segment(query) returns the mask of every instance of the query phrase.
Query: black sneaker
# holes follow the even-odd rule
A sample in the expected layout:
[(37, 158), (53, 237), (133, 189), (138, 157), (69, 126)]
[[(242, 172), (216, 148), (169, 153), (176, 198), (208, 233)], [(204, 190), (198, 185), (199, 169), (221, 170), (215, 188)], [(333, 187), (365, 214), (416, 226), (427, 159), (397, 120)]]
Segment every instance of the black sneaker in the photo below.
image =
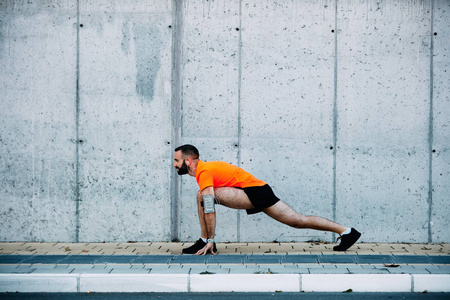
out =
[[(195, 244), (187, 248), (182, 249), (182, 253), (187, 254), (195, 254), (204, 247), (207, 243), (205, 243), (201, 238), (195, 242)], [(214, 243), (213, 246), (213, 252), (216, 253), (217, 253), (216, 243)]]
[(353, 228), (351, 228), (351, 232), (349, 234), (341, 235), (342, 236), (338, 237), (338, 240), (341, 239), (341, 241), (339, 245), (338, 246), (334, 246), (333, 249), (335, 251), (345, 251), (349, 248), (360, 238), (361, 234), (360, 232)]

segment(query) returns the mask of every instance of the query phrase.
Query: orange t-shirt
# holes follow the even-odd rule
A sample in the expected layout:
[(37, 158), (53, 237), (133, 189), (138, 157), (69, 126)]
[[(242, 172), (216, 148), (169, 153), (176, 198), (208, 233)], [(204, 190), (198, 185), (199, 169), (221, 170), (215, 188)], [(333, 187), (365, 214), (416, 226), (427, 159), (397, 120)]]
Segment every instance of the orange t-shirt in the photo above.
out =
[(197, 166), (196, 179), (201, 191), (206, 188), (211, 186), (214, 187), (238, 187), (243, 188), (255, 186), (262, 186), (266, 184), (265, 182), (256, 178), (249, 173), (238, 167), (222, 161), (217, 161), (207, 162), (199, 161)]

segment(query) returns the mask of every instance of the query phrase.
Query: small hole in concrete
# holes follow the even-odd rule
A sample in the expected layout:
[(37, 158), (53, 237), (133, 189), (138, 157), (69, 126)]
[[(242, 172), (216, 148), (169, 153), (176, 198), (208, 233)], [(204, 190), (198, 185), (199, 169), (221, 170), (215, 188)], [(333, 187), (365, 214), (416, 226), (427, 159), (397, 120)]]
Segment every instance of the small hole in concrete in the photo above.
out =
[(437, 32), (434, 32), (434, 36), (437, 36)]
[(83, 24), (80, 24), (80, 27), (83, 27)]
[(333, 30), (335, 29), (331, 30), (332, 33), (336, 32)]
[(236, 31), (239, 31), (241, 29), (237, 28), (236, 27)]

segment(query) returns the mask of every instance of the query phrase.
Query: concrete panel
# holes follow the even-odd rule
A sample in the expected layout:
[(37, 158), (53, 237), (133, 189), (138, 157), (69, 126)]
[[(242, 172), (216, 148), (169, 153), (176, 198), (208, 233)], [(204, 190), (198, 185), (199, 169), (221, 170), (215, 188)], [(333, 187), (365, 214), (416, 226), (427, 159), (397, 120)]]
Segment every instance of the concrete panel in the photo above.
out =
[(0, 241), (56, 241), (73, 240), (75, 233), (75, 197), (73, 192), (75, 185), (75, 104), (76, 82), (76, 1), (67, 1), (60, 6), (48, 7), (27, 2), (10, 1), (0, 4), (0, 154)]
[[(242, 119), (241, 166), (271, 185), (277, 195), (300, 213), (332, 218), (333, 160), (333, 152), (330, 148), (333, 144), (334, 54), (334, 7), (316, 1), (288, 2), (277, 2), (265, 1), (242, 5), (242, 64), (241, 113)], [(271, 241), (275, 239), (281, 241), (330, 240), (331, 234), (315, 231), (296, 230), (271, 221), (263, 214), (247, 217), (244, 212), (241, 221), (241, 241)], [(260, 231), (261, 222), (271, 224)]]
[(426, 291), (429, 292), (446, 292), (446, 293), (450, 292), (450, 274), (412, 274), (414, 285), (413, 292), (417, 293), (421, 293)]
[[(239, 19), (239, 0), (231, 1), (186, 1), (183, 6), (182, 33), (182, 126), (181, 133), (182, 144), (187, 143), (194, 144), (200, 151), (201, 159), (206, 161), (223, 160), (237, 165), (238, 121), (238, 73)], [(198, 223), (196, 197), (198, 186), (194, 178), (186, 178), (182, 180), (180, 204), (180, 239), (193, 241), (198, 239), (200, 235), (200, 228)], [(223, 207), (218, 207), (216, 237), (217, 241), (236, 241), (236, 233), (237, 212)]]
[[(411, 292), (411, 275), (407, 274), (301, 274), (302, 287), (302, 291), (309, 292), (344, 292), (351, 288), (353, 292)], [(325, 282), (328, 284), (323, 284)]]
[(92, 292), (107, 293), (105, 292), (130, 293), (169, 292), (188, 292), (188, 274), (86, 274), (80, 274), (80, 293)]
[(80, 124), (80, 192), (81, 196), (80, 213), (80, 241), (87, 241), (160, 241), (170, 239), (170, 166), (172, 161), (171, 128), (171, 33), (172, 12), (168, 5), (165, 10), (159, 6), (136, 1), (121, 2), (117, 6), (106, 1), (82, 3), (80, 10)]
[(224, 274), (202, 275), (196, 274), (194, 275), (190, 275), (190, 291), (193, 292), (278, 292), (299, 292), (300, 288), (300, 275), (296, 274), (233, 274), (235, 275)]
[(411, 2), (391, 2), (367, 1), (367, 6), (351, 1), (340, 1), (338, 8), (338, 101), (337, 198), (337, 221), (359, 228), (363, 234), (362, 241), (421, 242), (428, 240), (428, 156), (430, 44), (430, 4), (415, 5)]
[(434, 38), (433, 76), (434, 80), (433, 85), (433, 117), (434, 121), (433, 136), (433, 147), (434, 151), (432, 159), (433, 202), (431, 219), (432, 225), (432, 241), (437, 243), (450, 241), (449, 221), (450, 211), (449, 203), (450, 201), (450, 96), (450, 48), (449, 44), (450, 36), (449, 30), (450, 26), (450, 2), (443, 0), (439, 1), (435, 1), (433, 38)]
[(77, 274), (0, 274), (0, 292), (5, 293), (13, 293), (17, 292), (24, 293), (77, 293)]
[(198, 1), (186, 1), (183, 12), (182, 57), (183, 80), (182, 105), (182, 139), (210, 137), (208, 138), (237, 138), (238, 126), (238, 40), (239, 32), (235, 30), (239, 25), (239, 1)]

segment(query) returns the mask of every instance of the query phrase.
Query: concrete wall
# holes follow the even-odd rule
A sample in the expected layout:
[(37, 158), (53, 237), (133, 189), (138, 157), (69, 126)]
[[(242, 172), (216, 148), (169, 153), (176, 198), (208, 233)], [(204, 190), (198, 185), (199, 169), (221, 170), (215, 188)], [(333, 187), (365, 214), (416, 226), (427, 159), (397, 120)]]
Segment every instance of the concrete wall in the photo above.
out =
[[(195, 197), (198, 188), (193, 177), (178, 177), (171, 166), (174, 147), (185, 142), (197, 145), (203, 160), (224, 160), (242, 167), (270, 184), (279, 197), (303, 214), (323, 216), (362, 231), (364, 242), (450, 242), (448, 205), (450, 192), (450, 49), (450, 4), (447, 0), (359, 1), (276, 1), (171, 1), (33, 1), (0, 1), (0, 223), (0, 241), (143, 241), (196, 240), (199, 236)], [(245, 212), (219, 207), (217, 219), (217, 240), (222, 241), (280, 241), (333, 240), (333, 234), (309, 230), (296, 230), (277, 223), (263, 214), (247, 216)]]

